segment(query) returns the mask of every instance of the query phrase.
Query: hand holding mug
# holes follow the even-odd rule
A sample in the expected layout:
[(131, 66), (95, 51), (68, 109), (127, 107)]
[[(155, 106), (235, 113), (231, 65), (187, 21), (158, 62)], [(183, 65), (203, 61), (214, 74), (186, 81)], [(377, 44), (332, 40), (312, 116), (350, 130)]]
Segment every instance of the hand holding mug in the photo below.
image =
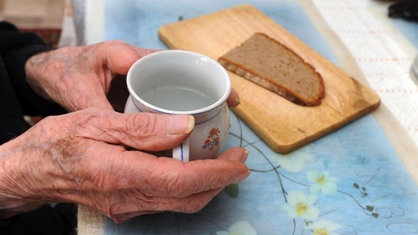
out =
[[(113, 81), (117, 74), (126, 75), (129, 69), (135, 61), (144, 56), (157, 51), (157, 50), (142, 48), (133, 46), (122, 41), (112, 40), (91, 45), (75, 47), (64, 47), (55, 50), (37, 54), (29, 58), (25, 66), (26, 77), (33, 90), (45, 98), (51, 99), (69, 111), (74, 111), (93, 107), (105, 109), (112, 109), (113, 104), (109, 103), (107, 96)], [(233, 90), (227, 102), (231, 106), (236, 106), (239, 102), (239, 98)], [(121, 93), (119, 90), (115, 93)]]
[(154, 156), (145, 152), (137, 151), (127, 151), (125, 146), (149, 152), (177, 146), (188, 136), (193, 119), (187, 115), (166, 115), (145, 113), (121, 114), (113, 111), (96, 109), (88, 109), (68, 114), (45, 118), (22, 135), (0, 146), (0, 206), (0, 219), (31, 210), (46, 203), (57, 202), (71, 202), (88, 206), (107, 215), (118, 223), (139, 215), (164, 211), (195, 212), (202, 208), (227, 185), (239, 182), (248, 176), (249, 172), (244, 163), (247, 154), (243, 148), (233, 148), (223, 152), (218, 159), (185, 163), (168, 158)]
[(195, 127), (189, 138), (178, 147), (173, 149), (172, 157), (186, 162), (190, 160), (214, 158), (219, 155), (230, 127), (227, 101), (231, 91), (231, 83), (228, 73), (220, 64), (206, 56), (194, 52), (179, 50), (169, 50), (154, 53), (139, 59), (130, 69), (127, 76), (127, 85), (130, 95), (127, 101), (125, 109), (125, 113), (138, 112), (146, 112), (170, 114), (186, 114), (193, 115), (195, 122)]

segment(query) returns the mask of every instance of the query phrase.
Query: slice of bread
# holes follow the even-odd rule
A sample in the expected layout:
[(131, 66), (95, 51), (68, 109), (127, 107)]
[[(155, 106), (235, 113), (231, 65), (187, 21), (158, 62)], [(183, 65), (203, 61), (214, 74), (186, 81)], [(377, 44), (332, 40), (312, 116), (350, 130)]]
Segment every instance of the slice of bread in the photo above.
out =
[(313, 66), (307, 63), (297, 54), (282, 44), (263, 33), (256, 33), (248, 39), (219, 58), (218, 61), (228, 70), (234, 73), (268, 89), (299, 105), (312, 106), (319, 105), (325, 94), (324, 82), (320, 74), (316, 72)]

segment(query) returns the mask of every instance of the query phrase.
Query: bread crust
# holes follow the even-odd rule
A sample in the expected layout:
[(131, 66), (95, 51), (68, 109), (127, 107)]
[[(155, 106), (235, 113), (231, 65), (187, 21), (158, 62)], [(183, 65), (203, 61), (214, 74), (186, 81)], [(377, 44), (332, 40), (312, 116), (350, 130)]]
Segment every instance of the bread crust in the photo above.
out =
[[(325, 95), (325, 88), (323, 80), (321, 76), (312, 65), (306, 62), (296, 53), (287, 47), (263, 33), (256, 33), (240, 45), (221, 56), (218, 60), (226, 69), (263, 87), (283, 97), (292, 102), (300, 105), (309, 106), (319, 105), (322, 99)], [(292, 68), (281, 68), (285, 65)], [(279, 51), (284, 54), (278, 54)], [(269, 48), (262, 48), (267, 46)]]

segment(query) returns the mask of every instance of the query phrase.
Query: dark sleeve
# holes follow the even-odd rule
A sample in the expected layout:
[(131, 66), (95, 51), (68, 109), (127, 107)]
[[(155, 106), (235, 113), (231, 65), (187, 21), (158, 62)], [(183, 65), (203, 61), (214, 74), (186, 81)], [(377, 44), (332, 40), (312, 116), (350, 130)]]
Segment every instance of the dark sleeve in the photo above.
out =
[(10, 81), (21, 108), (24, 115), (36, 115), (45, 116), (53, 114), (58, 114), (66, 112), (60, 106), (39, 96), (31, 89), (26, 80), (24, 67), (28, 58), (35, 54), (49, 50), (49, 46), (38, 36), (32, 33), (22, 33), (13, 25), (7, 22), (0, 22), (0, 49), (1, 59), (5, 69), (6, 75)]
[(27, 235), (42, 234), (65, 235), (72, 235), (76, 234), (77, 216), (77, 206), (73, 204), (69, 204), (58, 204), (54, 206), (51, 206), (47, 204), (33, 211), (3, 220), (0, 220), (0, 235)]
[(389, 4), (388, 13), (389, 17), (396, 18), (402, 18), (410, 21), (414, 21), (418, 22), (418, 1), (416, 0), (399, 0), (401, 1), (396, 1), (390, 5)]
[[(47, 116), (46, 115), (62, 113), (64, 110), (56, 104), (42, 98), (32, 91), (26, 81), (24, 67), (28, 58), (34, 54), (49, 50), (48, 46), (37, 36), (34, 34), (19, 32), (15, 26), (6, 22), (0, 22), (0, 145), (25, 132), (29, 126), (23, 119), (23, 114)], [(75, 234), (74, 230), (76, 223), (76, 206), (72, 204), (59, 204), (53, 207), (47, 204), (35, 210), (9, 218), (0, 220), (0, 235), (50, 234), (65, 235)]]

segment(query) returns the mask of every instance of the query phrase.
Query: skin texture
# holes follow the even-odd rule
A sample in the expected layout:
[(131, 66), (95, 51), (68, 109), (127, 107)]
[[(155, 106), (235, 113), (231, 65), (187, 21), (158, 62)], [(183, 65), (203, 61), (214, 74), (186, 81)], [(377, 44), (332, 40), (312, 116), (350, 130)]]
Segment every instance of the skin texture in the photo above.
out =
[[(138, 58), (154, 51), (131, 46), (121, 41), (110, 41), (83, 47), (70, 47), (36, 55), (29, 59), (25, 68), (29, 83), (37, 93), (60, 104), (71, 112), (64, 115), (46, 117), (22, 135), (0, 146), (0, 219), (35, 209), (45, 203), (58, 202), (71, 202), (88, 206), (103, 213), (117, 222), (122, 222), (139, 215), (167, 211), (192, 213), (200, 210), (227, 185), (240, 182), (250, 174), (244, 163), (248, 153), (242, 148), (232, 148), (224, 152), (216, 159), (194, 161), (186, 163), (170, 158), (156, 156), (149, 153), (170, 149), (178, 145), (187, 138), (194, 126), (193, 116), (183, 115), (168, 115), (144, 113), (126, 114), (115, 112), (107, 98), (107, 93), (116, 74), (126, 74), (129, 68)], [(237, 106), (240, 100), (234, 91), (227, 100), (230, 106)]]
[[(31, 57), (26, 64), (25, 69), (29, 83), (36, 92), (42, 96), (58, 103), (69, 111), (75, 111), (91, 107), (95, 107), (105, 109), (113, 109), (106, 96), (111, 86), (112, 81), (117, 74), (121, 74), (126, 75), (131, 65), (141, 57), (142, 57), (157, 50), (138, 48), (120, 41), (107, 41), (109, 42), (100, 43), (89, 46), (75, 47), (66, 47), (55, 51), (42, 53)], [(227, 103), (231, 106), (235, 106), (239, 104), (239, 98), (235, 91), (232, 91)]]

